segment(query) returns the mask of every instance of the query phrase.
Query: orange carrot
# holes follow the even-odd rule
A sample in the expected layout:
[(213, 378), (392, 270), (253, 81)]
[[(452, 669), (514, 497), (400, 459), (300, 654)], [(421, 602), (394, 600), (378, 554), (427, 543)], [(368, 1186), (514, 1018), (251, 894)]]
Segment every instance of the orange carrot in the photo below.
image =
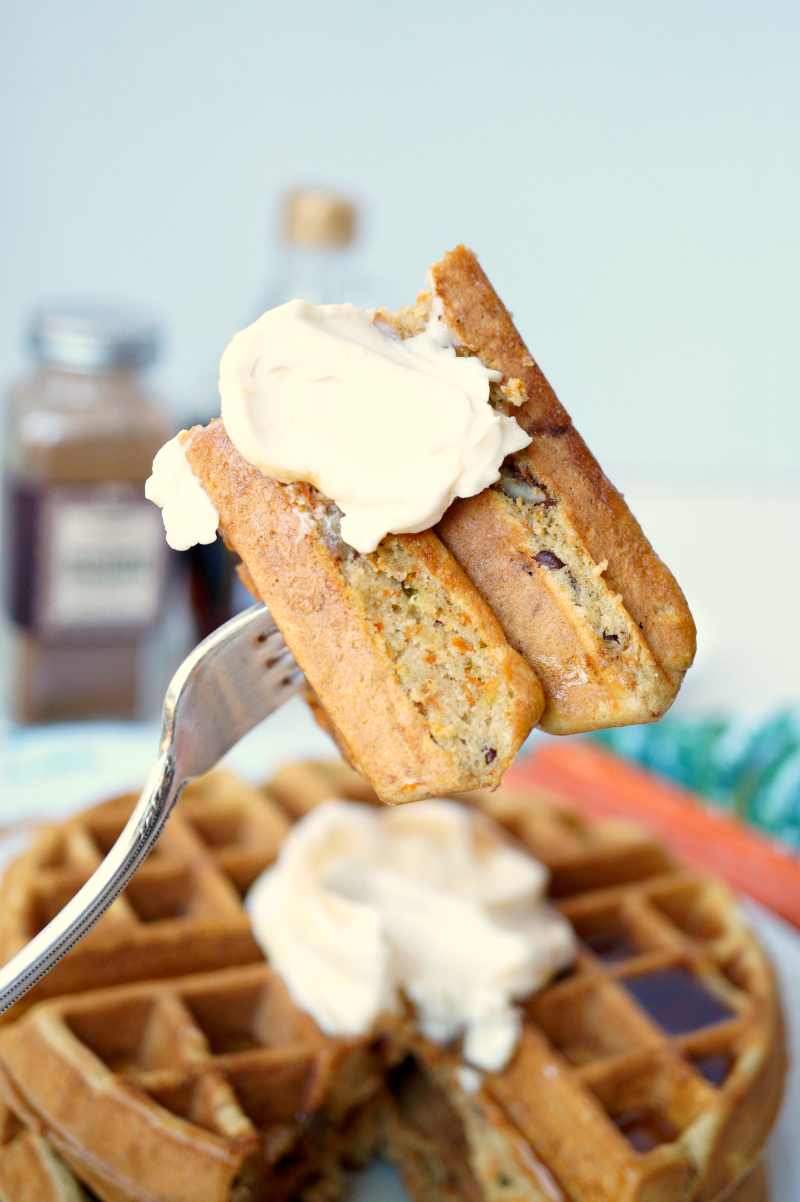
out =
[(623, 818), (636, 821), (660, 837), (688, 865), (717, 874), (794, 925), (800, 927), (800, 857), (734, 817), (682, 789), (587, 742), (570, 740), (566, 743), (547, 740), (534, 753), (519, 760), (505, 777), (505, 783), (514, 787), (539, 787), (561, 796), (576, 808), (593, 816)]

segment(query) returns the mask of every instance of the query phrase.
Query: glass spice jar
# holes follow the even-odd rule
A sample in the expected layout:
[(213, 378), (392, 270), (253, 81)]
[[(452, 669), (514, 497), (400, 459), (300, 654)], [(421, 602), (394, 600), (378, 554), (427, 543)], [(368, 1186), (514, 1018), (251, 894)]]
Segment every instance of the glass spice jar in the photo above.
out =
[(137, 716), (141, 701), (144, 646), (159, 622), (163, 609), (167, 554), (159, 511), (145, 500), (143, 488), (156, 452), (172, 432), (167, 414), (145, 386), (141, 373), (156, 359), (159, 332), (150, 321), (125, 311), (62, 305), (38, 311), (30, 326), (28, 343), (37, 364), (32, 375), (9, 390), (6, 415), (4, 579), (7, 609), (12, 625), (12, 709), (18, 721)]

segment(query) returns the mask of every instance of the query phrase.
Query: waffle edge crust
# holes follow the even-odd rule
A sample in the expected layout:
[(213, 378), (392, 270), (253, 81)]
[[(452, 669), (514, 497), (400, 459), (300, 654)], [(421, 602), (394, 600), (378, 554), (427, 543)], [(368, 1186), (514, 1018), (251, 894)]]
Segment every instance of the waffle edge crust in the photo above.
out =
[(429, 298), (464, 348), (504, 375), (498, 404), (513, 415), (533, 440), (529, 447), (508, 458), (500, 483), (475, 497), (454, 502), (436, 529), (497, 615), (512, 645), (519, 649), (545, 685), (547, 704), (539, 725), (553, 735), (657, 720), (671, 704), (695, 655), (696, 630), (686, 600), (673, 575), (655, 553), (625, 501), (604, 474), (534, 360), (472, 251), (460, 246), (431, 268)]
[[(410, 1012), (387, 1015), (362, 1039), (329, 1038), (300, 1010), (252, 943), (249, 964), (219, 936), (247, 922), (240, 899), (293, 821), (331, 794), (378, 804), (366, 782), (340, 764), (300, 764), (282, 769), (260, 796), (228, 775), (216, 773), (189, 786), (145, 871), (151, 874), (70, 953), (57, 992), (10, 1017), (0, 1029), (0, 1194), (6, 1202), (84, 1202), (84, 1186), (104, 1202), (325, 1202), (341, 1195), (344, 1171), (380, 1152), (394, 1160), (416, 1202), (766, 1202), (761, 1154), (780, 1099), (786, 1060), (780, 1010), (771, 969), (727, 889), (719, 881), (678, 867), (657, 843), (625, 823), (589, 823), (540, 794), (501, 790), (462, 795), (462, 803), (482, 808), (551, 869), (551, 897), (576, 930), (580, 947), (575, 967), (525, 1002), (522, 1040), (508, 1068), (494, 1074), (465, 1074), (457, 1047), (438, 1047), (421, 1038)], [(0, 888), (0, 943), (6, 956), (78, 888), (105, 845), (123, 825), (135, 798), (107, 803), (48, 830), (12, 867)], [(171, 972), (163, 947), (190, 948)], [(112, 972), (129, 975), (127, 984), (107, 985)]]

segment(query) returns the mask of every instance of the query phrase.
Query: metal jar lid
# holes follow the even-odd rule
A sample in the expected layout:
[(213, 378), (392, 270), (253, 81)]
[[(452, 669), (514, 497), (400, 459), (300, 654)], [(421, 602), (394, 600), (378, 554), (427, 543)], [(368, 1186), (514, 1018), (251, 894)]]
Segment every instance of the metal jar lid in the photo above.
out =
[(34, 356), (45, 365), (93, 372), (135, 370), (146, 368), (154, 362), (159, 350), (160, 338), (158, 326), (144, 315), (131, 310), (110, 306), (74, 303), (42, 307), (34, 314), (28, 332), (28, 344)]
[(296, 245), (328, 247), (345, 247), (354, 239), (357, 211), (356, 205), (351, 201), (318, 189), (296, 189), (287, 196), (284, 211), (284, 234), (287, 240)]

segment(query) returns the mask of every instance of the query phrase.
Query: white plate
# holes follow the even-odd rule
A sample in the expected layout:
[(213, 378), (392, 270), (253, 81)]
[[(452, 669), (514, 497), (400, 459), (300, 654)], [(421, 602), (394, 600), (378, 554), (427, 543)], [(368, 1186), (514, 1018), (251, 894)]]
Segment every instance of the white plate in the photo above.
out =
[[(158, 738), (156, 727), (106, 723), (90, 725), (37, 728), (22, 731), (11, 727), (0, 733), (0, 825), (35, 818), (57, 818), (118, 792), (131, 790), (145, 779), (156, 756)], [(744, 904), (753, 926), (771, 956), (779, 978), (787, 1021), (791, 1066), (781, 1114), (767, 1149), (772, 1202), (800, 1202), (800, 933), (748, 899)], [(299, 701), (294, 701), (245, 739), (228, 758), (227, 764), (252, 781), (262, 781), (282, 763), (295, 758), (324, 758), (335, 754), (331, 744)], [(346, 1202), (407, 1202), (407, 1197), (390, 1165), (378, 1162), (353, 1178)], [(0, 843), (0, 865), (19, 853), (25, 841), (24, 834), (17, 833)]]

